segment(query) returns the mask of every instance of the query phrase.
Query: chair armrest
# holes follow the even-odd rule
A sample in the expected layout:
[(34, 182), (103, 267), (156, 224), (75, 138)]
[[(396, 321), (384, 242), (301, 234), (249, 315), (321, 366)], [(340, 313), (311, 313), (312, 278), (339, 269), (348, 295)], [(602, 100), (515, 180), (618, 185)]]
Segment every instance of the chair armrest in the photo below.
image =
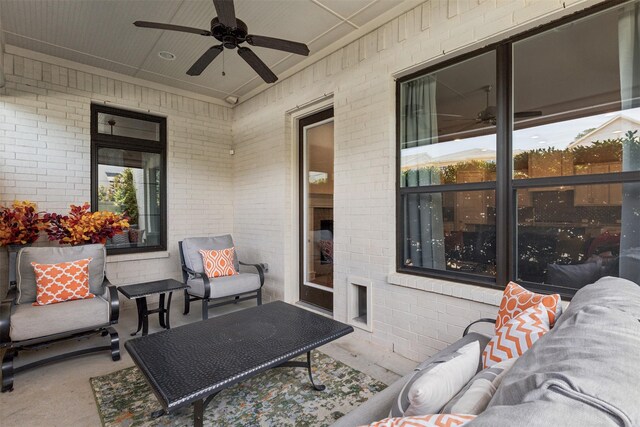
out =
[(257, 264), (245, 263), (239, 260), (239, 264), (245, 266), (250, 266), (255, 267), (257, 271), (260, 278), (260, 286), (263, 287), (265, 279), (264, 278), (264, 269), (262, 265), (263, 264)]
[(208, 299), (210, 295), (210, 280), (208, 276), (202, 272), (197, 272), (187, 267), (183, 264), (182, 266), (182, 270), (195, 278), (201, 278), (203, 279), (204, 289), (204, 299)]
[(0, 348), (11, 342), (10, 335), (10, 319), (12, 310), (17, 300), (17, 289), (14, 287), (10, 287), (4, 300), (0, 304)]
[(119, 301), (118, 292), (116, 286), (111, 284), (105, 275), (103, 283), (109, 293), (110, 317), (109, 315), (110, 324), (117, 324), (119, 317), (119, 311), (120, 305)]
[(496, 320), (491, 318), (481, 318), (469, 324), (465, 329), (463, 333), (463, 337), (467, 335), (469, 332), (472, 325), (483, 322), (495, 324)]

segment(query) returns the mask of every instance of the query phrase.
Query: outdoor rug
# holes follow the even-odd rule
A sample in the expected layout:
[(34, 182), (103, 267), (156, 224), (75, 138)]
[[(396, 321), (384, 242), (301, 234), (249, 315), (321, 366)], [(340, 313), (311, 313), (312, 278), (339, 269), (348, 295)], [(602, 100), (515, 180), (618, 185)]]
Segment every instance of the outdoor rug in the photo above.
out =
[[(327, 426), (385, 388), (385, 384), (318, 351), (312, 351), (313, 378), (327, 387), (324, 391), (316, 391), (311, 387), (306, 368), (278, 368), (269, 370), (225, 390), (216, 396), (205, 409), (204, 426)], [(141, 373), (135, 366), (90, 379), (102, 422), (104, 427), (155, 426), (193, 426), (193, 406), (182, 408), (174, 413), (153, 419), (150, 414), (162, 408)], [(295, 360), (306, 360), (305, 356)]]

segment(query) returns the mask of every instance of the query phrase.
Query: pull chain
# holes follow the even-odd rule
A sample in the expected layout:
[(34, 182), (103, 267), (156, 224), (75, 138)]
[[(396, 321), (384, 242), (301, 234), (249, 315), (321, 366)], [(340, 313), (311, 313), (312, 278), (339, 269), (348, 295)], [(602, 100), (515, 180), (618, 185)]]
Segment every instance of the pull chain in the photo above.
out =
[(224, 62), (225, 54), (224, 49), (223, 47), (222, 56), (222, 76), (225, 76), (226, 74), (224, 70), (225, 70), (225, 60)]

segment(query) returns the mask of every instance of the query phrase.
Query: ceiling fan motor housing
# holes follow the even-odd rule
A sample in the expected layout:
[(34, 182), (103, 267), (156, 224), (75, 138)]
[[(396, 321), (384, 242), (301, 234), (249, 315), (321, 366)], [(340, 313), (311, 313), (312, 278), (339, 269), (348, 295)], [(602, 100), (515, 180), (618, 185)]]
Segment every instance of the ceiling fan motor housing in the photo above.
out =
[(218, 18), (216, 17), (211, 20), (211, 30), (212, 36), (221, 42), (225, 48), (232, 49), (236, 48), (241, 43), (245, 42), (248, 32), (248, 26), (241, 20), (236, 18), (236, 22), (237, 26), (234, 28), (229, 27), (219, 22)]

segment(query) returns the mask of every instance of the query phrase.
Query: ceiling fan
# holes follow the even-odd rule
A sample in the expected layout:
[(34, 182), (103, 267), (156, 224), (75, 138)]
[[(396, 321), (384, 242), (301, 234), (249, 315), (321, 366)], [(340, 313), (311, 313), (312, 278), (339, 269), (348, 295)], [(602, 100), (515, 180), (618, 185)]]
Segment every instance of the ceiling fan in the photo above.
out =
[(248, 34), (248, 27), (244, 22), (236, 18), (233, 0), (212, 0), (218, 15), (211, 20), (211, 29), (207, 30), (177, 25), (144, 21), (137, 21), (133, 24), (138, 27), (151, 28), (190, 33), (213, 37), (222, 43), (210, 48), (195, 62), (186, 73), (191, 76), (199, 76), (224, 49), (236, 49), (240, 57), (247, 62), (266, 83), (274, 83), (279, 79), (260, 58), (250, 48), (240, 45), (245, 42), (252, 46), (269, 48), (306, 56), (309, 54), (309, 48), (303, 43), (264, 36)]
[[(485, 124), (496, 125), (497, 107), (489, 104), (489, 95), (493, 87), (490, 85), (486, 85), (482, 89), (486, 94), (486, 105), (484, 109), (477, 113), (475, 120), (478, 124)], [(514, 119), (524, 118), (537, 117), (542, 115), (542, 111), (522, 111), (514, 113)]]

